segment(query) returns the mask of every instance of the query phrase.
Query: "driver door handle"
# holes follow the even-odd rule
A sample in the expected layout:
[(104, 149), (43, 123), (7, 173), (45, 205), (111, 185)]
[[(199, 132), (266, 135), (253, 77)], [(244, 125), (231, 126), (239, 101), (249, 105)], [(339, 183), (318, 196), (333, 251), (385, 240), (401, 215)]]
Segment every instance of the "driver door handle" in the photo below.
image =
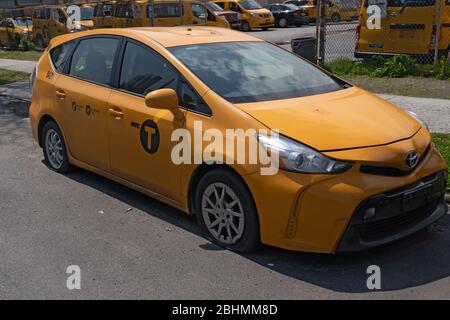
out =
[(60, 99), (62, 100), (65, 99), (66, 95), (64, 91), (62, 90), (56, 90), (56, 96)]
[(111, 108), (110, 107), (109, 112), (110, 114), (117, 119), (119, 119), (123, 118), (124, 114), (124, 113), (118, 110)]

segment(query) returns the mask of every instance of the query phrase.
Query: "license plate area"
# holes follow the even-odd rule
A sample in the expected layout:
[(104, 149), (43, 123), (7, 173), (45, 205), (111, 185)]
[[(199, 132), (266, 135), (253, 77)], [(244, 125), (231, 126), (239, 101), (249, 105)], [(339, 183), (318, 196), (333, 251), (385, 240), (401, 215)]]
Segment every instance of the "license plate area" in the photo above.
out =
[(433, 185), (429, 184), (431, 185), (426, 185), (419, 188), (415, 190), (407, 192), (403, 195), (402, 204), (402, 211), (407, 212), (412, 211), (421, 207), (427, 204), (433, 200), (432, 193)]

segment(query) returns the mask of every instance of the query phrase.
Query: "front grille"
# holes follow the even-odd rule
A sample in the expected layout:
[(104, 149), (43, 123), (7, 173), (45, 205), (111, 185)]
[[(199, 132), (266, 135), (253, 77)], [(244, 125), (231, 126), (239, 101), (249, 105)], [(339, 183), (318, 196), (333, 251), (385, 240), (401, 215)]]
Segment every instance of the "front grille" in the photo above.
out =
[(368, 165), (362, 165), (360, 168), (360, 172), (362, 173), (375, 175), (388, 176), (403, 176), (407, 175), (412, 172), (410, 171), (404, 171), (397, 168), (389, 167), (384, 167)]
[(360, 235), (362, 240), (370, 242), (371, 241), (376, 241), (400, 232), (417, 224), (429, 217), (437, 207), (441, 200), (439, 199), (427, 205), (410, 212), (404, 213), (393, 217), (362, 225), (359, 228)]
[(267, 18), (271, 17), (270, 16), (270, 14), (260, 14), (260, 17)]
[(236, 13), (226, 13), (225, 16), (226, 20), (228, 20), (230, 22), (235, 22), (239, 21), (238, 16), (238, 14)]
[[(404, 176), (410, 174), (414, 169), (408, 171), (392, 167), (377, 166), (371, 165), (361, 165), (359, 171), (362, 173), (375, 175), (386, 176)], [(424, 159), (425, 159), (431, 148), (431, 144), (420, 157), (419, 163), (416, 166), (416, 167), (420, 165), (423, 160)]]

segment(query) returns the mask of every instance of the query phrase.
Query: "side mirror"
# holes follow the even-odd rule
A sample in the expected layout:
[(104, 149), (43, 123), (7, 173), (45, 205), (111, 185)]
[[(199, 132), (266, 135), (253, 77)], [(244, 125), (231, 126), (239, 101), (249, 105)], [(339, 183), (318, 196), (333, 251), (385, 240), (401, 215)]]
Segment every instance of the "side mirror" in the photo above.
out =
[(167, 88), (155, 90), (149, 93), (145, 97), (145, 102), (147, 106), (151, 108), (162, 109), (173, 110), (179, 108), (179, 102), (177, 94), (174, 89)]

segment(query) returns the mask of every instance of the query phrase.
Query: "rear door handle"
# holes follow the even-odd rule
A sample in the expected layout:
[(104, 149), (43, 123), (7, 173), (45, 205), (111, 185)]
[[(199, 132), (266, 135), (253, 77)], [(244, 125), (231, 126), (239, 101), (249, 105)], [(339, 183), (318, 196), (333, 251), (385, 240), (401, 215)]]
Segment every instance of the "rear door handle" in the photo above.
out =
[(111, 108), (110, 107), (109, 112), (110, 114), (117, 119), (119, 119), (123, 118), (124, 114), (124, 113), (118, 110)]
[(66, 95), (64, 91), (62, 90), (56, 90), (56, 96), (61, 100), (65, 99)]

